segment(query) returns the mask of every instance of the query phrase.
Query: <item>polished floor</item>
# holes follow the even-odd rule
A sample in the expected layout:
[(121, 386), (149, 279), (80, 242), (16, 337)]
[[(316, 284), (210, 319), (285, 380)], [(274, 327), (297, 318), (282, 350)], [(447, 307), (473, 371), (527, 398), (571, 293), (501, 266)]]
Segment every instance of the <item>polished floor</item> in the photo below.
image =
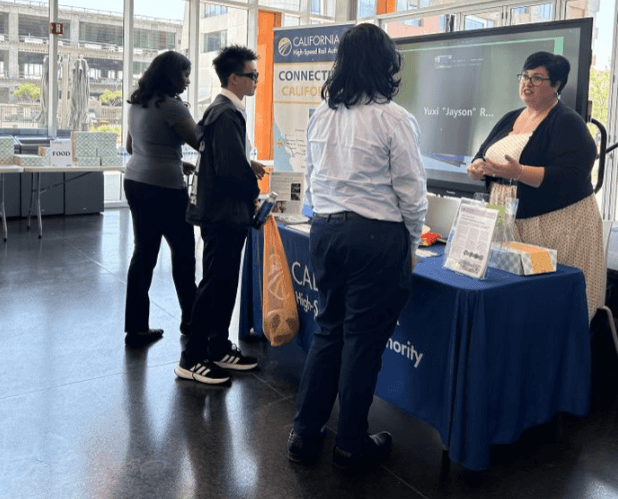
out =
[[(394, 452), (383, 466), (363, 474), (343, 474), (332, 467), (329, 454), (334, 439), (332, 419), (324, 453), (315, 466), (305, 467), (286, 460), (286, 442), (291, 427), (294, 400), (304, 357), (297, 346), (273, 348), (263, 343), (241, 343), (243, 350), (259, 356), (260, 366), (255, 372), (235, 374), (230, 387), (210, 387), (176, 378), (173, 372), (183, 343), (178, 331), (179, 309), (171, 279), (169, 251), (164, 244), (151, 290), (151, 326), (165, 328), (164, 338), (146, 348), (125, 348), (123, 330), (125, 277), (132, 249), (131, 221), (127, 209), (113, 209), (101, 215), (45, 218), (43, 239), (26, 230), (25, 220), (9, 220), (9, 239), (0, 248), (0, 499), (136, 498), (339, 498), (520, 498), (524, 499), (579, 498), (597, 499), (618, 497), (618, 405), (611, 389), (604, 387), (588, 418), (565, 417), (561, 425), (548, 424), (525, 432), (518, 443), (493, 448), (491, 468), (481, 473), (470, 472), (453, 463), (447, 471), (442, 465), (442, 449), (436, 430), (376, 398), (371, 411), (370, 430), (390, 430), (394, 438)], [(605, 366), (616, 362), (615, 353), (600, 340)], [(230, 334), (237, 336), (237, 314)]]

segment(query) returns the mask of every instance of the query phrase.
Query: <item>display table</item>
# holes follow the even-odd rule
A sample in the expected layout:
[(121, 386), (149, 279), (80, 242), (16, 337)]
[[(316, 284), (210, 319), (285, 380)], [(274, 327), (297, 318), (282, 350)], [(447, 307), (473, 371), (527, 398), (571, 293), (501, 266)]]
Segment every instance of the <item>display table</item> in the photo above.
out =
[[(120, 166), (73, 166), (69, 167), (53, 166), (23, 166), (21, 171), (32, 174), (32, 183), (28, 213), (28, 221), (27, 226), (30, 230), (32, 212), (36, 209), (39, 231), (39, 238), (42, 238), (42, 223), (41, 204), (40, 199), (42, 194), (53, 188), (75, 180), (93, 172), (116, 171), (124, 171), (124, 167)], [(64, 178), (64, 180), (43, 189), (41, 187), (41, 174), (46, 173), (64, 173), (79, 174), (69, 179)]]
[[(560, 265), (555, 273), (533, 276), (519, 276), (490, 268), (485, 280), (476, 280), (442, 268), (443, 256), (424, 259), (416, 265), (412, 295), (387, 346), (376, 390), (378, 396), (436, 428), (451, 459), (469, 469), (480, 470), (488, 467), (490, 460), (490, 445), (515, 442), (524, 429), (547, 422), (558, 412), (567, 412), (579, 416), (587, 415), (590, 396), (590, 331), (588, 327), (584, 277), (580, 270)], [(300, 332), (296, 341), (307, 352), (316, 329), (315, 316), (318, 309), (318, 296), (312, 268), (309, 260), (308, 235), (280, 225), (280, 231), (293, 278), (300, 317)], [(246, 246), (241, 296), (240, 338), (247, 336), (252, 328), (260, 334), (262, 321), (259, 283), (261, 279), (262, 232), (252, 230)]]
[(2, 217), (3, 233), (3, 238), (6, 243), (8, 236), (8, 230), (6, 220), (6, 211), (4, 201), (4, 173), (19, 173), (23, 172), (23, 167), (15, 165), (16, 166), (8, 165), (0, 165), (0, 216)]

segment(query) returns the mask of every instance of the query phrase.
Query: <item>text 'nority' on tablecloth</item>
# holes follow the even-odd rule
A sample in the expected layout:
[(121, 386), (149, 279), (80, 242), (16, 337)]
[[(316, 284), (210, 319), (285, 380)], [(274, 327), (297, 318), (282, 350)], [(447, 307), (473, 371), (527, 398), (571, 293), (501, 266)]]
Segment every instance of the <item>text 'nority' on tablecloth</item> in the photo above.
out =
[(387, 349), (389, 349), (396, 353), (401, 355), (414, 363), (414, 368), (418, 368), (419, 365), (424, 355), (424, 353), (416, 350), (414, 346), (408, 340), (405, 344), (391, 338), (389, 338), (387, 345)]

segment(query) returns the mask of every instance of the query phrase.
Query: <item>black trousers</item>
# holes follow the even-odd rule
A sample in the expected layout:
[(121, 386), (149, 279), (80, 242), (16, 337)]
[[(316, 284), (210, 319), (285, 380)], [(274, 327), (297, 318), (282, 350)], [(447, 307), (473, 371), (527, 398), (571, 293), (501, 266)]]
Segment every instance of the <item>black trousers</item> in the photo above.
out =
[(211, 360), (218, 360), (226, 354), (231, 347), (229, 339), (229, 329), (237, 292), (240, 270), (242, 249), (248, 234), (248, 229), (232, 225), (219, 224), (215, 226), (201, 227), (201, 235), (204, 243), (203, 254), (203, 277), (198, 287), (192, 312), (191, 325), (191, 334), (185, 348), (185, 354), (197, 361), (206, 359)]
[(166, 239), (171, 250), (172, 260), (172, 274), (182, 313), (182, 321), (190, 322), (191, 311), (196, 291), (195, 274), (196, 270), (194, 228), (184, 220), (188, 201), (188, 192), (184, 189), (173, 189), (156, 186), (124, 179), (124, 189), (132, 216), (134, 236), (134, 250), (128, 271), (125, 313), (125, 332), (130, 333), (140, 332), (149, 329), (149, 310), (150, 302), (148, 294), (157, 260), (162, 238)]
[(359, 452), (368, 429), (368, 416), (388, 339), (395, 329), (398, 318), (411, 292), (412, 274), (409, 234), (403, 223), (390, 222), (366, 219), (319, 219), (313, 218), (310, 237), (310, 253), (319, 291), (320, 309), (317, 319), (319, 330), (315, 333), (306, 361), (298, 392), (294, 425), (295, 432), (307, 438), (314, 438), (328, 421), (337, 396), (340, 408), (336, 442), (337, 447), (352, 453)]

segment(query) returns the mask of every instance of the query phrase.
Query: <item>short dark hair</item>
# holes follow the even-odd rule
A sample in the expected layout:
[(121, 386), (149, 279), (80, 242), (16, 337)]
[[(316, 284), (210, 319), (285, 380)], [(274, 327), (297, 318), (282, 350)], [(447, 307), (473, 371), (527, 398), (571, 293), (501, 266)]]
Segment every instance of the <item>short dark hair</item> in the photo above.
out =
[(524, 71), (539, 67), (543, 67), (547, 70), (550, 81), (552, 87), (559, 83), (557, 94), (559, 95), (568, 81), (568, 77), (570, 70), (570, 63), (565, 57), (548, 52), (541, 51), (531, 54), (524, 63), (523, 68)]
[(177, 92), (182, 82), (182, 73), (191, 67), (191, 63), (189, 59), (178, 52), (170, 50), (162, 53), (156, 56), (139, 80), (137, 89), (131, 94), (130, 98), (127, 102), (133, 104), (140, 104), (144, 107), (147, 107), (148, 103), (153, 96), (159, 97), (155, 103), (157, 107), (163, 101), (164, 96), (177, 97)]
[(244, 68), (247, 61), (257, 60), (258, 56), (254, 51), (246, 47), (238, 45), (231, 45), (220, 50), (217, 56), (213, 61), (213, 65), (223, 88), (226, 88), (228, 84), (228, 79), (231, 74), (244, 72)]
[(332, 71), (324, 85), (321, 92), (322, 99), (327, 100), (329, 107), (333, 109), (337, 108), (339, 104), (344, 104), (346, 108), (361, 103), (390, 101), (398, 92), (400, 81), (399, 73), (401, 66), (401, 55), (397, 50), (394, 42), (382, 29), (373, 24), (367, 23), (362, 23), (347, 30), (340, 41)]

